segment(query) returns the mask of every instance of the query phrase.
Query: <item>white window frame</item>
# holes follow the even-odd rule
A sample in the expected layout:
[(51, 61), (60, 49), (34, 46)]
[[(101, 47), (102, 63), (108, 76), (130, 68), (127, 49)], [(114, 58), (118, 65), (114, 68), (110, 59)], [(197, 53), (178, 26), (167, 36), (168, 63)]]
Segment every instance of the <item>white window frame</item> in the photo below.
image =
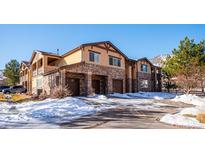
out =
[(146, 64), (141, 64), (140, 68), (141, 72), (146, 72), (147, 74), (148, 70), (148, 65)]
[[(99, 63), (100, 61), (100, 53), (95, 52), (93, 51), (89, 51), (89, 61), (92, 62)], [(95, 59), (91, 60), (91, 54), (95, 55), (94, 56), (93, 58)]]
[[(109, 65), (120, 67), (121, 67), (121, 59), (113, 56), (109, 56)], [(110, 57), (112, 59), (112, 63), (110, 63)]]

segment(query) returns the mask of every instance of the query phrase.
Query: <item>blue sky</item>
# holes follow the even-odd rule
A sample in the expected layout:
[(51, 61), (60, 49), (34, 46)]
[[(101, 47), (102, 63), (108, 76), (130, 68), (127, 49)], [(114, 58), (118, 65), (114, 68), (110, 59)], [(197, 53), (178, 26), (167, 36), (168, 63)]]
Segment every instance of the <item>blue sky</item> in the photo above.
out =
[(30, 60), (31, 56), (33, 50), (37, 49), (52, 52), (56, 52), (56, 49), (60, 49), (60, 55), (83, 43), (101, 41), (106, 41), (108, 40), (115, 44), (121, 51), (125, 53), (128, 57), (136, 59), (137, 58), (146, 57), (151, 58), (157, 55), (171, 53), (172, 49), (177, 47), (180, 40), (187, 36), (194, 39), (198, 41), (205, 39), (205, 25), (0, 25), (0, 69), (3, 69), (5, 65), (8, 61), (12, 59), (16, 59), (19, 61), (26, 60)]

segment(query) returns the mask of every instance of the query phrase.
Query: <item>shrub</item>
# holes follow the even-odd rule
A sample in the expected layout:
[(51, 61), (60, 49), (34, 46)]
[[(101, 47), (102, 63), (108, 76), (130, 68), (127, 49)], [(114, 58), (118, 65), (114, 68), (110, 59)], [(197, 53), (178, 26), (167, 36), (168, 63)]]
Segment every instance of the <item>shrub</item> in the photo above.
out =
[(37, 97), (41, 100), (43, 100), (47, 98), (47, 94), (46, 91), (44, 91)]
[(71, 90), (67, 87), (68, 88), (63, 89), (59, 87), (55, 87), (57, 88), (54, 88), (51, 94), (51, 97), (54, 98), (64, 98), (65, 97), (73, 95), (72, 94)]
[(199, 113), (196, 117), (197, 120), (201, 123), (205, 123), (205, 113)]

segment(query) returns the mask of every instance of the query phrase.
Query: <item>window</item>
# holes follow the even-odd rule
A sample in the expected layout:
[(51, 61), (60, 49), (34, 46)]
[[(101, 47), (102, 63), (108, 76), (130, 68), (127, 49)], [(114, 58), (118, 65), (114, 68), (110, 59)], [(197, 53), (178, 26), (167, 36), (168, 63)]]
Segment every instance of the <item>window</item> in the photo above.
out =
[(42, 85), (42, 79), (37, 79), (36, 81), (36, 85), (37, 89), (41, 89)]
[(143, 88), (148, 88), (148, 80), (142, 80), (141, 83), (140, 87)]
[(92, 51), (90, 51), (89, 55), (89, 59), (91, 62), (95, 62), (99, 63), (99, 60), (100, 54)]
[(121, 60), (118, 58), (111, 56), (109, 56), (109, 64), (114, 66), (118, 66), (121, 67)]
[(145, 64), (141, 64), (141, 72), (148, 72), (148, 66)]

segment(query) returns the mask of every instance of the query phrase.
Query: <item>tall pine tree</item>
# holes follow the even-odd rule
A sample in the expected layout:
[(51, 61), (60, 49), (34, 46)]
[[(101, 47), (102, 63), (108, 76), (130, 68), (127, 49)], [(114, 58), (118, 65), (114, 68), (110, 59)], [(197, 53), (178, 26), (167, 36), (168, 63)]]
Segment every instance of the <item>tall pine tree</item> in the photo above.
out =
[(168, 73), (170, 78), (174, 77), (177, 79), (176, 82), (179, 87), (185, 91), (183, 92), (189, 93), (192, 89), (197, 87), (202, 84), (203, 80), (204, 80), (205, 72), (204, 67), (205, 69), (205, 58), (204, 49), (205, 45), (204, 41), (201, 42), (197, 44), (192, 40), (191, 40), (187, 37), (185, 37), (185, 39), (181, 41), (177, 49), (172, 50), (172, 56), (169, 57), (166, 62), (163, 69), (166, 73)]

